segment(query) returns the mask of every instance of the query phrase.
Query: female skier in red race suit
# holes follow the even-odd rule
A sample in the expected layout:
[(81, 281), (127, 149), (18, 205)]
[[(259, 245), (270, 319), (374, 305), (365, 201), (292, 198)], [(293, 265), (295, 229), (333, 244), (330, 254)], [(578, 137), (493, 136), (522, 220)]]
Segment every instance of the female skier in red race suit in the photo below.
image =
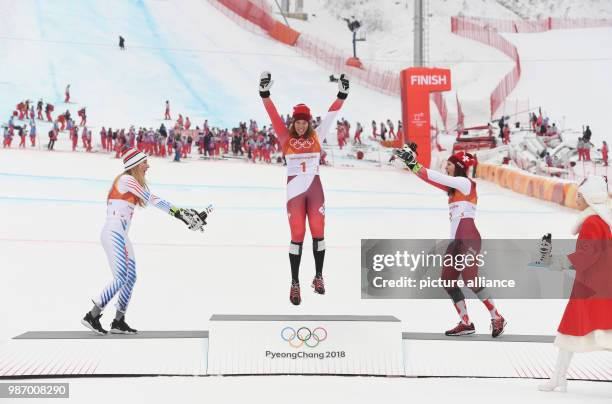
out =
[[(451, 225), (450, 243), (445, 254), (458, 255), (476, 255), (480, 252), (481, 244), (481, 237), (475, 224), (475, 217), (477, 202), (477, 194), (476, 183), (467, 177), (467, 169), (474, 164), (474, 157), (469, 153), (459, 152), (449, 157), (446, 167), (446, 175), (426, 168), (417, 162), (416, 155), (416, 145), (411, 144), (396, 152), (399, 158), (421, 179), (447, 193)], [(456, 327), (444, 333), (448, 336), (457, 336), (473, 334), (475, 330), (474, 324), (470, 322), (463, 292), (459, 287), (449, 287), (445, 289), (452, 300), (461, 320)], [(474, 287), (473, 291), (483, 303), (491, 314), (491, 322), (492, 336), (497, 337), (504, 332), (506, 321), (498, 312), (489, 291), (483, 287)], [(477, 278), (478, 274), (478, 268), (475, 264), (460, 271), (452, 266), (444, 266), (442, 270), (442, 280), (456, 280), (461, 276), (466, 283)]]
[(327, 114), (315, 131), (312, 124), (312, 116), (308, 107), (302, 103), (294, 106), (292, 123), (287, 129), (270, 97), (270, 89), (273, 83), (270, 72), (263, 72), (260, 77), (259, 92), (269, 116), (287, 162), (287, 212), (291, 234), (289, 252), (292, 280), (290, 291), (290, 301), (295, 305), (299, 305), (301, 301), (299, 278), (299, 268), (305, 231), (305, 224), (307, 216), (313, 241), (313, 249), (316, 273), (312, 285), (316, 293), (324, 295), (325, 291), (322, 274), (325, 252), (324, 233), (325, 211), (323, 190), (319, 175), (319, 169), (321, 146), (336, 119), (336, 116), (349, 92), (349, 79), (342, 74), (338, 83), (339, 91)]

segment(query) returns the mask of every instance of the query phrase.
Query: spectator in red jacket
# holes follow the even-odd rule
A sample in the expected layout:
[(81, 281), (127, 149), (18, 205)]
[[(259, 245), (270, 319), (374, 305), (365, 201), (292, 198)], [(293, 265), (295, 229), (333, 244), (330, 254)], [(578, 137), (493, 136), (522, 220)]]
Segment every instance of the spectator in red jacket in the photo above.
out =
[(338, 121), (337, 124), (337, 141), (340, 149), (341, 151), (345, 143), (345, 128), (343, 124), (342, 126), (342, 123)]
[(509, 145), (510, 135), (510, 130), (508, 124), (505, 124), (503, 130), (503, 144), (507, 145), (508, 143)]
[(42, 99), (40, 99), (37, 104), (37, 109), (36, 107), (37, 113), (37, 119), (42, 120), (44, 119), (42, 113), (43, 107), (43, 103)]
[(354, 144), (362, 144), (361, 137), (361, 133), (363, 132), (363, 128), (360, 123), (361, 122), (357, 122), (355, 131), (354, 140)]
[(53, 120), (51, 114), (54, 110), (54, 106), (52, 104), (48, 103), (47, 102), (45, 109), (46, 117), (48, 122), (52, 122)]
[(66, 120), (66, 116), (62, 114), (60, 114), (57, 119), (60, 125), (60, 131), (64, 131), (65, 130)]
[(19, 120), (23, 120), (26, 113), (27, 113), (26, 109), (25, 104), (24, 102), (21, 102), (17, 104), (16, 109), (18, 112), (18, 118)]
[(78, 130), (76, 126), (72, 126), (69, 131), (69, 135), (72, 145), (72, 150), (73, 152), (76, 151), (78, 139)]
[(54, 144), (58, 137), (58, 134), (56, 129), (53, 129), (49, 131), (49, 142), (47, 147), (50, 151), (54, 150)]
[(81, 118), (80, 126), (85, 126), (86, 124), (86, 108), (84, 107), (77, 111), (78, 116)]
[(588, 140), (583, 137), (584, 145), (584, 157), (586, 161), (591, 161), (591, 148), (595, 145)]
[(83, 148), (87, 151), (89, 150), (88, 141), (88, 131), (86, 127), (83, 127), (81, 134), (81, 141), (82, 139)]
[(25, 129), (22, 125), (18, 130), (18, 134), (20, 138), (19, 148), (25, 148), (26, 146), (26, 134)]
[(387, 119), (387, 126), (389, 129), (389, 134), (390, 138), (396, 139), (396, 135), (395, 133), (394, 126), (393, 122), (389, 119)]
[(106, 131), (104, 127), (103, 126), (100, 132), (101, 141), (102, 149), (105, 150), (107, 149), (107, 136)]

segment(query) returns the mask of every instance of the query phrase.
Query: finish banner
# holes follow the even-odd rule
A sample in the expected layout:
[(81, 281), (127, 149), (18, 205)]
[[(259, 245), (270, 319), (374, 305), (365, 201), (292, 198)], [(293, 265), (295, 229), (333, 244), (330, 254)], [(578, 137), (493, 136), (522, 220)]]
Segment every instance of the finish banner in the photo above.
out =
[(451, 90), (451, 75), (449, 69), (431, 68), (409, 68), (404, 70), (400, 73), (402, 106), (402, 116), (404, 131), (404, 139), (402, 145), (408, 141), (415, 142), (418, 146), (418, 154), (419, 162), (429, 168), (431, 160), (430, 104), (430, 92), (439, 92)]

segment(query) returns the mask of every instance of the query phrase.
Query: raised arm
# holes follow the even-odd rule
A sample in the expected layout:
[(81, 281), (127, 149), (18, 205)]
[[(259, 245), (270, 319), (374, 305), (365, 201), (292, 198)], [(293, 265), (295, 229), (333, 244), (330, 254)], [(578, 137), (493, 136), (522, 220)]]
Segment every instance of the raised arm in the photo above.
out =
[(424, 167), (416, 160), (416, 145), (412, 143), (405, 146), (401, 149), (395, 151), (395, 154), (420, 178), (426, 182), (442, 190), (447, 191), (450, 189), (456, 189), (462, 193), (467, 195), (470, 192), (472, 184), (468, 178), (464, 177), (452, 177)]
[(449, 188), (446, 186), (436, 182), (432, 181), (429, 177), (427, 173), (427, 169), (423, 168), (421, 168), (416, 174), (420, 179), (429, 184), (436, 187), (445, 192), (448, 192)]
[(431, 184), (443, 190), (448, 191), (449, 188), (453, 188), (466, 195), (470, 193), (471, 187), (472, 185), (469, 179), (465, 177), (452, 177), (433, 170), (422, 167), (417, 173), (418, 177)]
[(335, 121), (339, 111), (343, 104), (344, 100), (339, 98), (337, 98), (332, 104), (329, 109), (327, 113), (317, 128), (317, 135), (322, 143), (332, 128), (332, 126)]
[(270, 90), (273, 84), (270, 72), (265, 71), (260, 74), (259, 89), (259, 93), (265, 108), (270, 118), (272, 125), (280, 143), (280, 144), (284, 144), (287, 139), (289, 134), (288, 130), (278, 112), (274, 104), (270, 98)]
[(272, 125), (280, 143), (283, 145), (288, 137), (288, 130), (278, 112), (274, 104), (269, 96), (262, 99), (263, 103), (268, 114), (271, 120)]
[(342, 106), (344, 101), (347, 97), (349, 92), (350, 84), (348, 77), (344, 74), (341, 74), (338, 83), (338, 88), (337, 99), (333, 102), (321, 123), (317, 128), (317, 134), (321, 142), (323, 142), (330, 131), (334, 122), (335, 123), (338, 112)]

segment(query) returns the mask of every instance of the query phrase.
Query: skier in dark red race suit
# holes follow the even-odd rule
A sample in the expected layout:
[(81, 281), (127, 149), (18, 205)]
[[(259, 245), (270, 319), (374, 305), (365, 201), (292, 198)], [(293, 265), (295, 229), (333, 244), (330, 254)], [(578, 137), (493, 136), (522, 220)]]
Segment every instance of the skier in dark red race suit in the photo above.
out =
[(312, 126), (312, 116), (308, 107), (302, 103), (293, 107), (293, 123), (287, 128), (270, 97), (270, 89), (273, 83), (270, 72), (263, 72), (260, 77), (259, 92), (287, 161), (287, 211), (291, 234), (289, 252), (292, 280), (290, 291), (290, 302), (298, 306), (301, 302), (299, 272), (305, 228), (306, 217), (308, 217), (310, 231), (313, 238), (313, 250), (316, 273), (312, 285), (316, 293), (324, 295), (325, 291), (322, 273), (325, 253), (324, 232), (325, 212), (324, 195), (319, 175), (319, 167), (322, 141), (326, 138), (349, 91), (349, 79), (341, 74), (338, 84), (339, 91), (326, 116), (316, 130)]
[[(451, 226), (450, 243), (445, 254), (458, 255), (476, 255), (480, 252), (481, 244), (481, 238), (474, 221), (476, 211), (477, 199), (476, 183), (467, 177), (467, 169), (474, 164), (474, 157), (469, 153), (459, 152), (449, 157), (446, 167), (446, 175), (426, 168), (419, 164), (416, 158), (416, 144), (409, 144), (394, 153), (420, 178), (426, 182), (446, 192), (448, 196)], [(471, 334), (475, 332), (474, 324), (470, 322), (463, 292), (459, 287), (450, 287), (445, 289), (453, 301), (461, 320), (456, 327), (445, 332), (446, 336), (458, 336)], [(497, 337), (504, 332), (506, 321), (498, 312), (488, 289), (481, 287), (471, 288), (490, 312), (491, 320), (492, 336)], [(461, 274), (465, 283), (476, 280), (478, 273), (478, 268), (475, 264), (460, 271), (453, 266), (444, 266), (442, 270), (442, 277), (444, 281), (457, 280)]]

